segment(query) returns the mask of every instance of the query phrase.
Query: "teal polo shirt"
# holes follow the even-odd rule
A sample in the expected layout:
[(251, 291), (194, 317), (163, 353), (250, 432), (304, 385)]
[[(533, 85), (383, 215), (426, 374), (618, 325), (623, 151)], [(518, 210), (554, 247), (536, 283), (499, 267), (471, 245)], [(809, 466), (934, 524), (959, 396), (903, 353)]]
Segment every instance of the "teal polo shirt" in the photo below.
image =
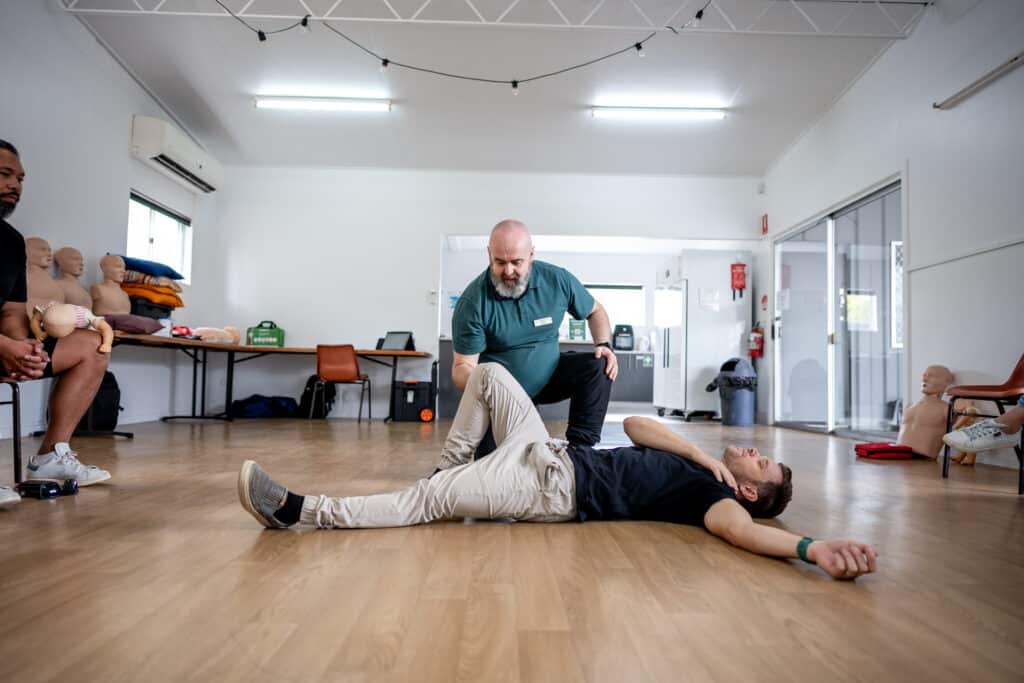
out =
[(566, 311), (576, 319), (585, 319), (594, 308), (594, 300), (575, 276), (564, 269), (545, 262), (535, 260), (532, 265), (529, 283), (526, 292), (518, 299), (507, 299), (499, 296), (491, 281), (489, 268), (468, 285), (458, 300), (453, 316), (453, 346), (456, 353), (467, 355), (480, 354), (480, 362), (496, 362), (508, 369), (531, 397), (536, 396), (549, 381), (556, 368), (559, 358), (558, 331)]

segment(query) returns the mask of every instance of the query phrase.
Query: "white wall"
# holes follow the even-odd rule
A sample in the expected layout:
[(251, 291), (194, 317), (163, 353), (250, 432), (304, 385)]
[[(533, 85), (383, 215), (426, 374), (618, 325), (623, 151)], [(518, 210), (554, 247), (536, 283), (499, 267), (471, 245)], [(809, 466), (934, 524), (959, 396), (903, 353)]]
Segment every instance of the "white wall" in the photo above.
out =
[[(3, 79), (3, 109), (0, 137), (17, 145), (27, 174), (21, 203), (9, 220), (25, 236), (44, 236), (54, 250), (67, 245), (80, 249), (87, 263), (82, 282), (87, 288), (99, 278), (98, 259), (107, 252), (122, 253), (125, 248), (129, 190), (135, 188), (187, 215), (194, 215), (210, 200), (195, 201), (189, 192), (134, 160), (130, 154), (131, 116), (137, 113), (166, 117), (76, 19), (60, 11), (54, 2), (35, 0), (31, 2), (4, 2), (0, 27), (0, 61), (7, 66)], [(184, 407), (186, 373), (177, 371), (178, 364), (170, 353), (121, 347), (115, 350), (111, 366), (122, 386), (123, 423), (154, 419)], [(43, 428), (50, 380), (23, 384), (23, 431)], [(0, 435), (11, 436), (9, 410), (0, 411)], [(196, 226), (197, 233), (205, 227), (200, 220)]]
[[(217, 198), (216, 232), (196, 251), (194, 291), (203, 293), (186, 314), (191, 323), (251, 325), (262, 319), (272, 319), (285, 329), (289, 346), (336, 342), (371, 347), (386, 330), (413, 330), (418, 348), (436, 354), (442, 239), (446, 234), (486, 234), (498, 220), (511, 216), (525, 221), (538, 234), (746, 238), (756, 237), (760, 209), (756, 178), (688, 178), (434, 172), (429, 171), (229, 167), (229, 182)], [(253, 393), (298, 395), (311, 359), (255, 360), (236, 375), (236, 396)], [(375, 411), (386, 411), (386, 371), (363, 364), (362, 370), (371, 372), (376, 386)], [(430, 362), (403, 363), (399, 378), (428, 378)], [(334, 416), (354, 415), (355, 400), (335, 409)]]
[[(1024, 31), (1024, 4), (1016, 0), (984, 0), (959, 16), (942, 5), (931, 7), (909, 40), (896, 42), (847, 93), (767, 174), (767, 210), (774, 235), (805, 223), (896, 176), (903, 178), (905, 235), (908, 256), (907, 398), (919, 397), (918, 379), (928, 364), (942, 363), (954, 370), (960, 383), (1002, 383), (1024, 350), (1024, 308), (1020, 304), (1020, 265), (1024, 252), (1024, 136), (1020, 115), (1024, 108), (1024, 69), (1016, 69), (948, 112), (931, 107), (1019, 52)], [(1008, 452), (1001, 455), (999, 462), (1017, 464)]]

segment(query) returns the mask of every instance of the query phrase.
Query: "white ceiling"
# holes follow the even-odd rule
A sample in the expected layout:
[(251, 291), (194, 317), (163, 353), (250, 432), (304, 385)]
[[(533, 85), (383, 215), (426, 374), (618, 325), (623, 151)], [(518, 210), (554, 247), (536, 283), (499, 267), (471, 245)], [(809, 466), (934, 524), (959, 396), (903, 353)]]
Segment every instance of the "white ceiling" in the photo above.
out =
[[(628, 53), (571, 73), (522, 86), (518, 96), (507, 86), (463, 82), (392, 68), (381, 74), (377, 61), (315, 23), (309, 36), (291, 30), (260, 44), (252, 33), (228, 17), (79, 14), (123, 62), (217, 158), (228, 164), (372, 167), (633, 174), (761, 175), (858, 77), (892, 41), (876, 38), (661, 32), (647, 44), (645, 59)], [(626, 46), (646, 36), (646, 30), (582, 30), (335, 21), (334, 26), (388, 58), (442, 70), (503, 79), (522, 78), (584, 61)], [(687, 123), (616, 122), (590, 118), (589, 105), (623, 103), (624, 97), (664, 104), (721, 105), (730, 109), (725, 121)], [(394, 100), (393, 112), (382, 115), (256, 111), (251, 100), (256, 94), (384, 97)], [(269, 30), (286, 24), (285, 20), (249, 19), (255, 25)], [(192, 0), (192, 6), (212, 4), (212, 0)]]

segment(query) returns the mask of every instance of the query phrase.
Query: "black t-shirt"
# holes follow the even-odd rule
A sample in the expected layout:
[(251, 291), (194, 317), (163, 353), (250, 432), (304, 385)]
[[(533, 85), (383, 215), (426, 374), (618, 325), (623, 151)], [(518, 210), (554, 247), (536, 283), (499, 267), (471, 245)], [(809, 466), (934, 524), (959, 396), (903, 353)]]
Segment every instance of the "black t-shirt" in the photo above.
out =
[(23, 302), (27, 301), (27, 284), (26, 280), (27, 260), (24, 240), (21, 234), (5, 221), (0, 218), (0, 307), (8, 301)]
[(570, 446), (568, 451), (575, 468), (577, 511), (579, 521), (607, 519), (640, 519), (703, 526), (705, 513), (719, 500), (736, 497), (733, 489), (717, 481), (709, 471), (677, 455), (654, 449), (639, 447), (626, 447), (611, 449), (598, 449), (582, 446)]

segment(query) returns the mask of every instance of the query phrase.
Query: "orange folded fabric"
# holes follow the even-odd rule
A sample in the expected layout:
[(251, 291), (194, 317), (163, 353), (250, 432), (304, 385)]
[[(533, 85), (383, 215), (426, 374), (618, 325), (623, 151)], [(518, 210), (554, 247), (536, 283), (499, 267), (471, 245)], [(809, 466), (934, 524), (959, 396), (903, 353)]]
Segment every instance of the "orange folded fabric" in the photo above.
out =
[(137, 284), (150, 285), (169, 288), (178, 293), (182, 292), (182, 286), (175, 281), (165, 277), (154, 276), (131, 270), (126, 270), (123, 282)]
[(183, 308), (184, 304), (180, 297), (173, 289), (166, 287), (122, 282), (121, 287), (128, 295), (143, 298), (153, 303), (176, 308)]

